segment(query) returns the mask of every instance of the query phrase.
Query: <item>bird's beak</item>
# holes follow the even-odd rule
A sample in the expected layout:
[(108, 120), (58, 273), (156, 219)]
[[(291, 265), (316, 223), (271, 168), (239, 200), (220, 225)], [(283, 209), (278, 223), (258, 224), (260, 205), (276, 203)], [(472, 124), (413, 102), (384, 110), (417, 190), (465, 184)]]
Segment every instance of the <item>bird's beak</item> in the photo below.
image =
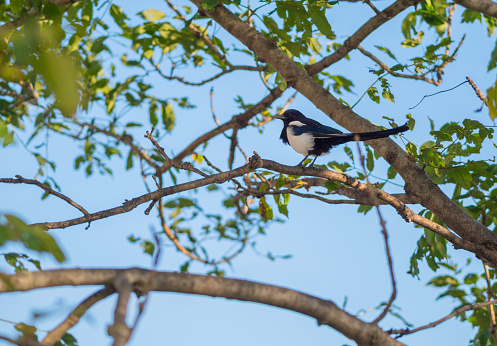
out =
[(274, 118), (278, 119), (283, 120), (286, 118), (283, 114), (279, 114), (281, 115), (276, 115)]

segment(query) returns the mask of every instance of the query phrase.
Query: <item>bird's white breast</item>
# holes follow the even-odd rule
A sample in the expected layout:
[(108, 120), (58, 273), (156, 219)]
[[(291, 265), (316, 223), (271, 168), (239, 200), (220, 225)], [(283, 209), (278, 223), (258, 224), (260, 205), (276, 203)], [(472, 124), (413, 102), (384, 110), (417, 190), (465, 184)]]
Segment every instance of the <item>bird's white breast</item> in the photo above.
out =
[(300, 135), (295, 135), (292, 128), (297, 127), (304, 126), (305, 124), (299, 121), (292, 121), (287, 128), (287, 136), (289, 143), (294, 150), (299, 153), (305, 156), (309, 155), (309, 151), (314, 150), (314, 139), (312, 135), (308, 133), (304, 133)]

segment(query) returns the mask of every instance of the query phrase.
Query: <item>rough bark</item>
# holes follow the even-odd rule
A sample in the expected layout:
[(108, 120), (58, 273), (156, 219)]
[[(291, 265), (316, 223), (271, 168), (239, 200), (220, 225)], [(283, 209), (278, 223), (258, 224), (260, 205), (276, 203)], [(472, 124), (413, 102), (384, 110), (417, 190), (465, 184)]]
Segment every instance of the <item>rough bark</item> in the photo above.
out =
[[(119, 278), (126, 277), (126, 283), (131, 285), (136, 293), (155, 291), (172, 292), (201, 295), (259, 303), (294, 311), (316, 319), (318, 324), (330, 326), (361, 345), (404, 345), (383, 331), (375, 324), (362, 321), (339, 308), (333, 302), (286, 288), (250, 281), (182, 273), (158, 272), (138, 268), (122, 269), (65, 269), (36, 272), (24, 272), (13, 275), (0, 275), (0, 293), (4, 292), (27, 291), (42, 288), (65, 286), (71, 285), (75, 286), (96, 285), (115, 286)], [(122, 322), (123, 316), (118, 320)]]

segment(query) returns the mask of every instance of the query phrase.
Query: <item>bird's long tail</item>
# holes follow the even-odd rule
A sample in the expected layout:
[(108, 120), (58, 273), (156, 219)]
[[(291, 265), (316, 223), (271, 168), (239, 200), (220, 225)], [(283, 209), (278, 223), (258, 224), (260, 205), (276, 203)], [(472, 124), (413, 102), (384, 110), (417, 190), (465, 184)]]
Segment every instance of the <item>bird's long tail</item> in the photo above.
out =
[(352, 141), (364, 141), (374, 139), (383, 138), (392, 135), (407, 131), (409, 130), (407, 123), (402, 126), (386, 130), (376, 131), (372, 132), (356, 133), (352, 133), (335, 136), (334, 135), (334, 139), (339, 139), (336, 137), (341, 137), (342, 141), (339, 143), (344, 143)]

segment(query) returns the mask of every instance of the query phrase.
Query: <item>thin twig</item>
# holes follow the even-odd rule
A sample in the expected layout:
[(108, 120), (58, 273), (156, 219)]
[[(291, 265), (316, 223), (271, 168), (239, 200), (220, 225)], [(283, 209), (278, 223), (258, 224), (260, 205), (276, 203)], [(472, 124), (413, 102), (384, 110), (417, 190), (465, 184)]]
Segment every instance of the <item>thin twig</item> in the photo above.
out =
[(380, 11), (374, 6), (370, 0), (363, 0), (363, 2), (367, 4), (375, 13), (377, 15), (378, 15), (382, 12)]
[(52, 189), (48, 186), (36, 180), (26, 179), (19, 175), (15, 175), (17, 179), (9, 178), (0, 178), (0, 183), (21, 184), (21, 183), (35, 185), (41, 188), (49, 194), (56, 196), (63, 200), (80, 211), (85, 215), (87, 215), (90, 213), (88, 211), (68, 197)]
[(407, 329), (391, 330), (387, 332), (390, 334), (399, 334), (398, 337), (406, 335), (415, 333), (419, 331), (435, 327), (451, 318), (456, 316), (466, 311), (479, 309), (493, 304), (497, 304), (497, 300), (494, 300), (485, 302), (461, 307), (455, 310), (451, 313), (444, 317), (436, 321), (420, 327), (411, 330)]
[[(295, 98), (298, 92), (296, 90), (296, 92), (292, 94), (282, 108), (278, 110), (277, 115), (280, 115), (284, 113), (285, 111), (293, 101)], [(265, 117), (260, 121), (256, 123), (249, 123), (249, 125), (256, 127), (260, 127), (266, 124), (275, 119), (275, 117), (271, 117), (267, 116), (268, 117)]]
[[(493, 304), (489, 306), (490, 324), (490, 329), (494, 342), (497, 346), (497, 330), (496, 325), (497, 325), (494, 306)], [(485, 272), (485, 277), (487, 284), (487, 301), (493, 301), (492, 288), (490, 279), (490, 275), (488, 267), (484, 262), (483, 264)]]
[[(489, 306), (490, 324), (490, 329), (494, 342), (497, 346), (497, 329), (496, 327), (497, 325), (495, 313), (494, 306), (493, 304)], [(492, 288), (488, 266), (482, 261), (484, 268), (485, 274), (485, 278), (487, 285), (487, 301), (492, 301), (493, 299)], [(482, 209), (482, 223), (486, 228), (488, 225), (488, 220), (486, 211), (484, 206)]]
[(235, 157), (235, 150), (238, 145), (237, 132), (238, 134), (238, 128), (234, 128), (230, 139), (230, 148), (228, 160), (228, 167), (230, 170), (232, 169)]
[[(223, 133), (228, 130), (237, 127), (240, 129), (245, 127), (249, 124), (249, 120), (269, 107), (270, 107), (273, 102), (281, 96), (283, 92), (279, 87), (275, 87), (270, 94), (266, 96), (253, 106), (241, 113), (232, 117), (229, 121), (211, 130), (197, 138), (193, 141), (178, 154), (175, 156), (174, 161), (179, 161), (193, 153), (196, 148), (218, 135)], [(168, 170), (172, 167), (169, 162), (165, 162), (156, 173), (160, 174)]]
[(486, 97), (485, 97), (483, 93), (469, 77), (466, 77), (467, 80), (474, 90), (476, 94), (485, 104), (488, 108), (488, 101)]
[(164, 150), (157, 142), (153, 137), (154, 127), (150, 132), (146, 130), (145, 138), (149, 139), (156, 148), (160, 154), (164, 157), (169, 164), (176, 168), (185, 170), (193, 172), (198, 174), (205, 178), (209, 176), (209, 175), (197, 169), (189, 162), (184, 162), (179, 164), (174, 161), (166, 154)]
[(173, 4), (169, 0), (165, 0), (168, 5), (177, 15), (185, 24), (188, 24), (188, 29), (197, 37), (204, 41), (204, 42), (220, 60), (227, 65), (231, 66), (225, 55), (221, 54), (216, 46), (212, 41), (205, 33), (205, 32), (196, 27), (193, 23), (189, 22)]
[(164, 233), (171, 241), (174, 245), (178, 251), (184, 254), (194, 260), (199, 261), (204, 263), (208, 263), (208, 261), (201, 258), (189, 251), (179, 243), (179, 240), (167, 224), (165, 219), (164, 210), (164, 206), (162, 200), (159, 200), (157, 207), (159, 214), (160, 222)]
[(169, 80), (175, 80), (180, 82), (183, 84), (190, 86), (201, 86), (206, 84), (217, 79), (226, 74), (236, 71), (263, 71), (268, 68), (264, 66), (259, 67), (257, 66), (231, 66), (227, 69), (223, 70), (215, 75), (207, 79), (200, 82), (194, 82), (188, 81), (181, 77), (177, 76), (168, 76), (162, 72), (158, 66), (149, 61), (162, 78)]
[(427, 78), (423, 75), (410, 75), (396, 72), (391, 70), (390, 67), (383, 62), (371, 53), (370, 52), (365, 50), (361, 45), (358, 45), (357, 49), (364, 55), (372, 60), (376, 63), (384, 70), (389, 74), (395, 77), (410, 79), (419, 80), (427, 82), (435, 85), (439, 85), (442, 81), (438, 81), (428, 78)]
[[(236, 124), (233, 128), (233, 133), (231, 137), (227, 135), (227, 134), (223, 132), (223, 135), (228, 139), (229, 139), (231, 144), (230, 149), (230, 154), (228, 162), (232, 162), (229, 165), (229, 169), (232, 169), (232, 166), (234, 158), (234, 148), (238, 148), (246, 160), (247, 163), (248, 161), (248, 157), (244, 151), (238, 143), (238, 141), (236, 137), (236, 132), (237, 132), (239, 128)], [(211, 88), (210, 93), (210, 99), (211, 113), (214, 120), (217, 126), (221, 126), (221, 125), (215, 113), (214, 106), (213, 98), (214, 96), (214, 90), (215, 89)], [(235, 135), (235, 140), (233, 140), (233, 135)], [(235, 146), (233, 148), (233, 142)], [(233, 155), (233, 159), (231, 158)]]
[(120, 135), (110, 131), (100, 128), (94, 124), (86, 123), (81, 123), (74, 121), (77, 124), (83, 128), (86, 127), (92, 131), (100, 133), (113, 138), (122, 143), (130, 147), (131, 150), (135, 153), (142, 159), (147, 162), (150, 166), (156, 169), (160, 166), (145, 152), (133, 143), (133, 137), (128, 134), (124, 134)]
[[(397, 292), (396, 283), (393, 267), (393, 260), (392, 260), (390, 248), (388, 240), (388, 233), (386, 227), (386, 223), (383, 218), (379, 208), (379, 204), (375, 204), (375, 208), (376, 208), (381, 227), (384, 240), (386, 256), (387, 258), (392, 287), (392, 292), (390, 298), (381, 314), (371, 323), (377, 324), (386, 316), (390, 309), (396, 297)], [(373, 190), (373, 185), (369, 181), (369, 176), (366, 168), (365, 159), (360, 146), (359, 141), (357, 141), (357, 146), (359, 153), (360, 160), (366, 179), (369, 188), (368, 190), (373, 201), (376, 197), (376, 196)]]

